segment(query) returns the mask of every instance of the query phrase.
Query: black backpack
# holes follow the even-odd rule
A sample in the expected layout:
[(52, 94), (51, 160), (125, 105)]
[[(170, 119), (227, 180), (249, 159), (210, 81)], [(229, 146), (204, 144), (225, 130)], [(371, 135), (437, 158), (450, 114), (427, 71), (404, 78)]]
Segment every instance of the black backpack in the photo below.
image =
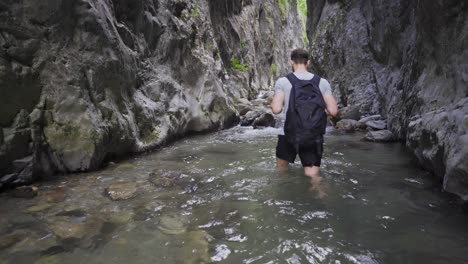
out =
[(320, 77), (316, 75), (310, 80), (299, 80), (292, 72), (286, 76), (292, 85), (289, 100), (289, 106), (286, 115), (286, 119), (284, 129), (286, 139), (297, 148), (300, 146), (307, 146), (323, 139), (323, 134), (325, 134), (327, 122), (327, 116), (325, 111), (326, 105), (319, 87)]

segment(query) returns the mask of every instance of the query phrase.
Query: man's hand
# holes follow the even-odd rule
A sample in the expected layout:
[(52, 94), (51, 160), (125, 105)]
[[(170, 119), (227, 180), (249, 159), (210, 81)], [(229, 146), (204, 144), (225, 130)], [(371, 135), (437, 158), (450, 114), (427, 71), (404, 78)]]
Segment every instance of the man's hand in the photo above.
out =
[(272, 101), (271, 106), (272, 111), (274, 114), (278, 114), (282, 112), (285, 96), (284, 92), (277, 92), (274, 96)]
[(338, 112), (337, 102), (336, 101), (333, 95), (330, 94), (328, 95), (323, 96), (326, 106), (326, 111), (332, 116), (337, 116)]

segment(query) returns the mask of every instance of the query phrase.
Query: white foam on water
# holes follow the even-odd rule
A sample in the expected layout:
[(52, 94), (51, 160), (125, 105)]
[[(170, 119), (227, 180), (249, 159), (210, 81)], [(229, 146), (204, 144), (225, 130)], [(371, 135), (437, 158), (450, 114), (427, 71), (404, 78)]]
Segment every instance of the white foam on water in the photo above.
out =
[(230, 237), (226, 240), (230, 241), (235, 242), (243, 242), (247, 240), (247, 236), (237, 235), (235, 236)]
[(415, 183), (421, 185), (425, 184), (424, 183), (418, 180), (411, 178), (405, 178), (404, 180), (408, 182)]
[(215, 254), (211, 259), (212, 261), (217, 262), (227, 259), (230, 254), (231, 254), (231, 250), (229, 249), (227, 245), (223, 244), (219, 244), (221, 245), (217, 245), (215, 249)]

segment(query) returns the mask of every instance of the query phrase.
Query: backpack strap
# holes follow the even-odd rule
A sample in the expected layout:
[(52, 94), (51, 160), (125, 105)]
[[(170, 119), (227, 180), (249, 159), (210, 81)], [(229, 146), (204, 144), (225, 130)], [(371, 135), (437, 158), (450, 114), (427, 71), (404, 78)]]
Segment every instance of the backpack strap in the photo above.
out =
[(301, 80), (296, 77), (294, 73), (290, 72), (292, 73), (289, 73), (286, 77), (289, 81), (291, 83), (292, 87), (294, 87), (296, 83), (300, 82)]
[(312, 81), (313, 84), (320, 88), (319, 84), (320, 84), (321, 77), (315, 74), (314, 75), (314, 76), (311, 81)]

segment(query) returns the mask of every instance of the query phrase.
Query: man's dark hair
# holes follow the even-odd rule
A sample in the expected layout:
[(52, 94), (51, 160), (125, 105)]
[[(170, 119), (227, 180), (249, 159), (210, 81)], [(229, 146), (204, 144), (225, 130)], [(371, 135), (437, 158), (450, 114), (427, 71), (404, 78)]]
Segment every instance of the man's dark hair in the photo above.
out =
[(307, 62), (309, 59), (309, 54), (306, 50), (300, 48), (293, 50), (291, 53), (291, 59), (294, 63), (299, 64), (307, 64)]

